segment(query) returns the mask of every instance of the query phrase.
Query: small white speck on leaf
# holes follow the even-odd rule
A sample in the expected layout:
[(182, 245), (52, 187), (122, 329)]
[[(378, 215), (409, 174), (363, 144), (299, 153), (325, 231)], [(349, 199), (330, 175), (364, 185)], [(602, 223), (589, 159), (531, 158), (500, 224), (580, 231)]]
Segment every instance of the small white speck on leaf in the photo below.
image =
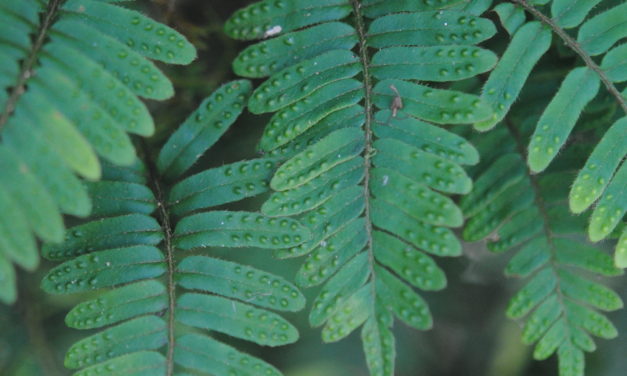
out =
[(282, 31), (282, 27), (280, 25), (276, 25), (270, 28), (271, 29), (266, 30), (263, 36), (265, 38), (267, 38), (275, 35), (281, 32)]
[(384, 175), (382, 184), (384, 185), (382, 186), (386, 186), (387, 185), (389, 180), (389, 176), (388, 175)]

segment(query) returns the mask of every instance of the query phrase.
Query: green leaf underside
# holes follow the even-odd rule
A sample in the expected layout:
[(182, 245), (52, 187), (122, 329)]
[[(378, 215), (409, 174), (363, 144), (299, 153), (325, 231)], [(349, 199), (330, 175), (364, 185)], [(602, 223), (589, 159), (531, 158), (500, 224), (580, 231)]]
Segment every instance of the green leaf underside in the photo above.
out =
[(526, 19), (524, 10), (510, 3), (502, 3), (493, 8), (498, 15), (503, 26), (507, 31), (511, 36), (524, 24)]
[[(601, 0), (584, 0), (578, 1), (556, 0), (550, 3), (551, 16), (544, 15), (541, 9), (532, 7), (548, 2), (518, 2), (521, 7), (510, 4), (500, 4), (495, 8), (503, 24), (513, 37), (503, 56), (484, 85), (482, 97), (491, 104), (496, 113), (491, 120), (475, 123), (475, 128), (482, 131), (490, 129), (500, 122), (507, 122), (507, 114), (521, 92), (532, 70), (551, 45), (551, 30), (577, 55), (578, 63), (585, 63), (584, 67), (576, 66), (570, 70), (542, 113), (528, 145), (527, 163), (533, 172), (541, 172), (550, 167), (560, 150), (574, 140), (573, 131), (577, 123), (588, 124), (591, 130), (595, 125), (608, 131), (600, 131), (601, 140), (576, 178), (569, 197), (570, 209), (575, 213), (582, 213), (598, 200), (588, 228), (588, 237), (593, 241), (604, 239), (618, 226), (625, 214), (627, 204), (623, 198), (624, 176), (619, 167), (627, 152), (622, 141), (626, 136), (623, 119), (614, 116), (614, 107), (608, 104), (602, 115), (593, 113), (599, 109), (598, 93), (602, 83), (607, 90), (607, 97), (613, 97), (623, 113), (627, 107), (624, 94), (614, 85), (627, 79), (625, 44), (616, 44), (624, 39), (627, 21), (625, 3), (593, 12)], [(524, 23), (524, 11), (531, 13), (538, 21)], [(611, 127), (606, 127), (604, 122), (615, 121)], [(564, 29), (575, 29), (571, 34)], [(612, 179), (615, 172), (618, 179)], [(593, 57), (599, 55), (597, 62)]]
[[(175, 145), (184, 133), (191, 132), (189, 122), (184, 122), (162, 149), (165, 160), (180, 160), (174, 164), (159, 165), (159, 160), (136, 161), (124, 168), (106, 162), (102, 181), (89, 184), (88, 190), (95, 195), (92, 220), (67, 230), (64, 244), (45, 244), (43, 251), (44, 257), (63, 263), (53, 268), (42, 281), (42, 288), (51, 295), (96, 291), (88, 300), (77, 305), (66, 316), (66, 325), (78, 329), (101, 329), (75, 344), (66, 352), (65, 367), (78, 370), (74, 375), (173, 375), (188, 370), (220, 375), (258, 375), (260, 370), (269, 375), (281, 375), (278, 370), (261, 360), (237, 350), (210, 337), (206, 331), (214, 331), (262, 345), (277, 346), (297, 341), (298, 333), (295, 327), (274, 311), (297, 311), (303, 308), (306, 300), (296, 287), (279, 276), (248, 266), (199, 254), (198, 249), (209, 247), (240, 247), (273, 249), (296, 245), (310, 239), (310, 231), (293, 219), (275, 218), (252, 212), (212, 210), (215, 206), (231, 203), (266, 191), (277, 160), (269, 158), (238, 162), (218, 167), (183, 178), (196, 159), (180, 158)], [(204, 127), (207, 142), (197, 145), (194, 152), (203, 153), (221, 137), (239, 114), (250, 92), (249, 81), (234, 81), (220, 88), (204, 101), (194, 115), (201, 113), (209, 119), (225, 119), (224, 127)], [(239, 103), (230, 117), (225, 113), (234, 103)], [(0, 278), (5, 272), (4, 259), (0, 257)], [(184, 250), (196, 250), (194, 255), (186, 256)], [(164, 195), (163, 187), (169, 187), (169, 197)], [(227, 107), (218, 105), (228, 97)], [(0, 194), (0, 207), (5, 204)], [(207, 187), (207, 178), (214, 185)]]
[(494, 113), (490, 119), (475, 123), (475, 129), (482, 131), (486, 131), (492, 128), (504, 118), (507, 112), (518, 96), (533, 67), (550, 46), (551, 42), (551, 31), (538, 22), (529, 22), (519, 28), (514, 35), (506, 50), (484, 85), (482, 94), (482, 98), (492, 106)]
[[(323, 341), (338, 341), (360, 327), (368, 366), (372, 375), (394, 374), (394, 339), (391, 331), (393, 316), (419, 330), (429, 329), (433, 322), (426, 303), (410, 286), (426, 290), (440, 290), (446, 286), (446, 277), (428, 253), (440, 256), (460, 256), (462, 247), (449, 227), (462, 226), (462, 212), (447, 195), (468, 193), (473, 185), (461, 165), (477, 164), (479, 155), (472, 145), (439, 124), (472, 124), (492, 117), (490, 105), (478, 96), (458, 91), (404, 80), (447, 82), (467, 79), (487, 71), (497, 63), (495, 54), (474, 45), (496, 34), (492, 22), (461, 9), (445, 9), (460, 2), (447, 1), (436, 4), (404, 1), (343, 1), (351, 8), (339, 10), (334, 4), (324, 11), (312, 4), (303, 10), (262, 1), (236, 12), (227, 22), (227, 33), (238, 39), (265, 39), (244, 49), (233, 63), (235, 72), (245, 77), (267, 77), (252, 94), (248, 104), (254, 113), (274, 113), (266, 126), (258, 148), (284, 160), (270, 180), (271, 196), (261, 207), (264, 215), (294, 218), (310, 230), (311, 238), (300, 245), (278, 249), (274, 254), (280, 258), (307, 256), (296, 276), (297, 284), (304, 287), (321, 286), (310, 313), (310, 324), (322, 327)], [(366, 52), (354, 47), (366, 44), (373, 50)], [(291, 18), (280, 30), (287, 11)], [(366, 57), (372, 51), (372, 62)]]
[(625, 188), (627, 168), (623, 160), (627, 154), (627, 147), (624, 140), (627, 135), (627, 118), (623, 117), (615, 122), (608, 130), (588, 158), (587, 162), (577, 176), (572, 186), (569, 197), (570, 209), (576, 213), (580, 213), (587, 209), (590, 205), (600, 198), (593, 212), (589, 229), (590, 240), (597, 241), (603, 239), (615, 228), (623, 217), (627, 206), (624, 192)]
[[(0, 278), (0, 290), (14, 290), (14, 273), (8, 259), (31, 271), (37, 264), (37, 255), (32, 251), (33, 233), (46, 242), (59, 242), (63, 240), (62, 213), (86, 217), (93, 208), (87, 192), (75, 175), (91, 180), (98, 180), (102, 173), (99, 158), (121, 165), (131, 164), (136, 156), (129, 134), (148, 136), (154, 133), (154, 123), (146, 107), (138, 97), (164, 100), (173, 94), (172, 84), (150, 60), (186, 65), (197, 56), (194, 47), (178, 32), (133, 10), (126, 9), (116, 4), (93, 0), (43, 1), (18, 2), (1, 0), (0, 7), (0, 120), (2, 164), (9, 163), (20, 168), (12, 178), (11, 187), (2, 190), (3, 198), (14, 201), (11, 211), (16, 219), (9, 219), (3, 210), (0, 233), (16, 233), (16, 238), (0, 242), (0, 253), (6, 278)], [(0, 296), (3, 302), (12, 303), (15, 291)], [(24, 256), (15, 257), (16, 242), (21, 242)], [(3, 174), (8, 176), (10, 169), (2, 168)]]
[[(522, 7), (507, 3), (498, 5), (495, 9), (512, 38), (499, 62), (484, 85), (482, 97), (490, 103), (495, 111), (493, 118), (475, 124), (475, 128), (481, 131), (489, 130), (506, 118), (510, 108), (521, 92), (532, 70), (551, 45), (551, 28), (586, 66), (572, 68), (542, 113), (528, 147), (528, 165), (533, 172), (540, 172), (548, 168), (559, 151), (569, 140), (574, 127), (596, 96), (602, 82), (624, 111), (627, 107), (623, 97), (613, 83), (625, 81), (625, 45), (613, 46), (626, 36), (625, 31), (627, 9), (625, 3), (590, 15), (592, 10), (601, 0), (582, 0), (578, 1), (556, 0), (550, 3), (551, 17), (544, 15), (540, 9), (533, 8), (533, 4), (541, 5), (547, 2), (518, 2)], [(582, 212), (598, 199), (609, 181), (610, 176), (592, 178), (596, 171), (590, 174), (590, 165), (594, 170), (600, 162), (591, 160), (581, 172), (570, 198), (571, 208), (576, 214)], [(590, 226), (590, 238), (595, 241), (602, 239), (614, 228), (622, 216), (621, 204), (617, 204), (605, 218), (597, 220), (597, 224)], [(602, 175), (615, 170), (614, 158), (608, 157), (608, 168), (600, 167)], [(609, 144), (617, 135), (615, 130), (604, 135), (602, 141)], [(531, 13), (538, 21), (524, 23), (524, 10)], [(577, 39), (570, 36), (564, 29), (576, 28)], [(606, 54), (600, 58), (601, 64), (596, 63), (592, 56)], [(624, 157), (625, 153), (619, 148), (616, 153)], [(587, 182), (580, 181), (585, 174)], [(600, 150), (596, 158), (602, 157)], [(625, 136), (623, 131), (619, 138)]]
[[(553, 170), (538, 177), (531, 175), (520, 155), (513, 148), (507, 153), (485, 144), (478, 149), (487, 162), (474, 171), (475, 191), (461, 200), (461, 207), (468, 218), (463, 233), (465, 240), (487, 240), (489, 249), (496, 252), (519, 248), (505, 268), (506, 275), (528, 279), (526, 283), (511, 299), (506, 310), (508, 317), (523, 321), (522, 339), (525, 344), (535, 344), (534, 359), (542, 360), (557, 353), (560, 375), (584, 375), (584, 353), (596, 349), (591, 335), (607, 339), (616, 337), (616, 329), (606, 317), (596, 310), (611, 311), (624, 307), (619, 295), (590, 277), (590, 273), (605, 276), (621, 275), (621, 271), (615, 267), (611, 257), (604, 252), (573, 238), (572, 233), (581, 234), (584, 230), (583, 226), (568, 227), (570, 215), (565, 198), (569, 192), (563, 186), (564, 178), (572, 179), (572, 173)], [(495, 132), (496, 137), (492, 142), (505, 142), (507, 137), (520, 137), (513, 129), (519, 127), (518, 123), (509, 124), (509, 130)]]
[(532, 171), (537, 172), (543, 171), (555, 156), (566, 140), (586, 104), (596, 96), (600, 86), (600, 81), (597, 75), (587, 68), (576, 68), (569, 73), (563, 82), (561, 87), (546, 108), (539, 121), (529, 146), (528, 163)]

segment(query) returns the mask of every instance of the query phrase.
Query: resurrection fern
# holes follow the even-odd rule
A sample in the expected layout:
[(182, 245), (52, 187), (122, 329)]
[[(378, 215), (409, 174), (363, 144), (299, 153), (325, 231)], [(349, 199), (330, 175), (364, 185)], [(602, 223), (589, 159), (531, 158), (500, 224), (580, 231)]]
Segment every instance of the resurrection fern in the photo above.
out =
[[(270, 77), (253, 92), (248, 106), (252, 113), (273, 113), (259, 144), (260, 151), (284, 160), (269, 184), (274, 192), (261, 209), (268, 216), (296, 218), (311, 230), (312, 238), (298, 246), (281, 249), (274, 254), (281, 258), (307, 256), (295, 279), (302, 288), (323, 285), (309, 316), (312, 326), (323, 326), (322, 337), (325, 342), (338, 341), (360, 327), (368, 366), (372, 375), (394, 375), (395, 344), (391, 329), (394, 316), (415, 329), (426, 330), (433, 324), (427, 303), (412, 289), (439, 290), (446, 286), (446, 277), (429, 254), (440, 256), (460, 256), (462, 247), (449, 227), (462, 226), (462, 212), (447, 195), (468, 193), (473, 185), (461, 166), (476, 164), (479, 158), (473, 145), (438, 125), (475, 123), (492, 117), (489, 105), (476, 96), (443, 88), (444, 83), (471, 78), (494, 67), (497, 57), (490, 51), (474, 46), (496, 33), (492, 22), (474, 15), (483, 12), (490, 2), (432, 1), (264, 0), (237, 11), (226, 23), (226, 32), (236, 39), (267, 39), (245, 49), (233, 62), (235, 72), (248, 78)], [(431, 87), (416, 81), (431, 81)]]
[[(168, 140), (155, 162), (147, 154), (146, 165), (138, 161), (130, 167), (106, 166), (102, 181), (88, 184), (94, 202), (92, 221), (69, 229), (64, 244), (44, 246), (43, 253), (48, 259), (65, 262), (50, 271), (42, 282), (43, 289), (52, 294), (63, 294), (103, 290), (93, 298), (76, 306), (66, 317), (67, 326), (79, 329), (104, 329), (76, 343), (66, 352), (65, 365), (72, 369), (82, 369), (74, 375), (183, 375), (185, 371), (222, 376), (233, 375), (280, 375), (279, 371), (265, 362), (237, 350), (207, 335), (205, 329), (264, 345), (275, 346), (294, 342), (298, 337), (298, 331), (281, 316), (268, 310), (295, 311), (304, 307), (304, 297), (294, 286), (280, 277), (251, 267), (205, 255), (197, 249), (210, 247), (233, 248), (248, 247), (274, 249), (295, 246), (309, 239), (309, 231), (294, 220), (272, 218), (255, 213), (209, 209), (265, 192), (277, 159), (264, 158), (228, 164), (185, 177), (185, 173), (204, 152), (215, 143), (242, 111), (251, 89), (249, 81), (234, 81), (220, 88), (207, 99)], [(183, 251), (194, 251), (190, 256), (182, 256)]]
[[(583, 0), (514, 0), (509, 3), (499, 4), (496, 8), (506, 29), (512, 34), (512, 39), (502, 57), (485, 84), (482, 97), (493, 106), (495, 113), (491, 119), (476, 123), (475, 127), (480, 130), (488, 130), (505, 118), (510, 107), (514, 103), (533, 67), (549, 48), (553, 34), (576, 54), (581, 64), (570, 71), (540, 117), (528, 145), (527, 162), (533, 173), (544, 171), (567, 141), (577, 121), (586, 107), (597, 95), (601, 87), (605, 87), (623, 116), (611, 126), (573, 183), (569, 198), (570, 208), (573, 213), (582, 213), (600, 198), (591, 218), (588, 234), (591, 241), (598, 241), (608, 236), (618, 225), (627, 211), (627, 196), (624, 191), (627, 184), (627, 167), (623, 161), (627, 155), (627, 117), (627, 93), (623, 83), (627, 80), (627, 44), (619, 44), (627, 35), (627, 3), (621, 1)], [(627, 267), (627, 253), (624, 233), (616, 253), (616, 265)], [(537, 8), (533, 5), (546, 4), (551, 16), (546, 16), (543, 8)], [(532, 15), (537, 21), (525, 22), (525, 11)], [(591, 15), (595, 6), (604, 7), (601, 11)], [(577, 34), (576, 39), (570, 36), (571, 31)]]
[[(521, 338), (525, 344), (535, 344), (534, 359), (543, 360), (557, 352), (560, 376), (580, 376), (584, 374), (584, 352), (594, 351), (596, 347), (590, 335), (608, 339), (617, 336), (617, 330), (607, 318), (596, 310), (611, 311), (624, 307), (621, 299), (615, 292), (599, 283), (597, 276), (615, 276), (623, 273), (614, 266), (610, 255), (584, 242), (587, 217), (571, 215), (568, 206), (568, 187), (562, 182), (571, 180), (583, 162), (582, 157), (588, 153), (588, 144), (571, 144), (552, 168), (540, 176), (533, 174), (524, 161), (525, 145), (531, 134), (537, 118), (533, 113), (534, 106), (527, 102), (523, 109), (523, 120), (509, 115), (507, 125), (486, 135), (478, 135), (470, 140), (480, 151), (481, 163), (470, 172), (475, 182), (472, 192), (461, 199), (460, 206), (467, 218), (462, 237), (467, 241), (487, 240), (487, 248), (496, 253), (517, 249), (515, 256), (511, 258), (505, 269), (505, 275), (527, 279), (526, 285), (510, 300), (506, 313), (511, 319), (525, 320)], [(537, 85), (530, 90), (534, 96), (542, 92)]]
[(176, 64), (187, 64), (196, 56), (195, 49), (179, 33), (138, 13), (104, 1), (90, 0), (0, 0), (0, 172), (0, 301), (11, 303), (16, 297), (14, 263), (30, 271), (36, 267), (39, 259), (34, 234), (44, 241), (54, 242), (63, 240), (64, 228), (61, 213), (83, 216), (88, 215), (91, 209), (90, 197), (76, 175), (93, 181), (101, 176), (99, 157), (118, 165), (130, 165), (136, 156), (128, 133), (147, 136), (154, 132), (153, 120), (139, 97), (154, 99), (166, 99), (174, 93), (171, 83), (149, 59)]

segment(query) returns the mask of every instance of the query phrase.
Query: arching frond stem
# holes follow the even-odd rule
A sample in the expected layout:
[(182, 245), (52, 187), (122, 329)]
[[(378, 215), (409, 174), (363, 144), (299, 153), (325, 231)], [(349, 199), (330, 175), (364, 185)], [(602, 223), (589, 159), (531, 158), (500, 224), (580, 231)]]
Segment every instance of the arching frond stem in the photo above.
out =
[[(175, 268), (174, 249), (172, 244), (173, 234), (173, 229), (167, 209), (166, 198), (162, 187), (160, 181), (158, 170), (154, 159), (147, 156), (145, 159), (149, 176), (149, 184), (155, 196), (158, 210), (157, 217), (163, 230), (164, 238), (164, 247), (167, 266), (166, 283), (166, 287), (168, 295), (168, 313), (167, 328), (168, 344), (166, 356), (166, 376), (172, 376), (174, 372), (175, 325), (176, 287), (174, 279)], [(144, 144), (144, 152), (148, 153), (148, 148)]]
[(54, 18), (58, 11), (59, 7), (64, 0), (52, 0), (48, 3), (48, 7), (44, 16), (36, 37), (35, 42), (28, 56), (23, 62), (18, 79), (12, 90), (10, 95), (0, 115), (0, 131), (2, 129), (15, 109), (15, 105), (21, 96), (25, 91), (25, 86), (27, 81), (32, 75), (32, 69), (37, 60), (39, 52), (43, 45)]
[(364, 94), (365, 121), (364, 126), (365, 137), (364, 160), (364, 178), (363, 185), (364, 189), (365, 211), (366, 223), (365, 228), (367, 236), (367, 243), (366, 245), (368, 253), (372, 291), (372, 295), (376, 297), (374, 280), (375, 276), (374, 267), (375, 263), (372, 236), (372, 225), (370, 219), (370, 196), (369, 187), (371, 163), (371, 158), (374, 152), (372, 134), (372, 114), (373, 110), (372, 95), (372, 86), (369, 68), (370, 63), (366, 35), (366, 30), (363, 17), (361, 13), (361, 4), (359, 0), (351, 0), (354, 11), (357, 32), (359, 40), (359, 56), (362, 67)]
[(540, 11), (531, 5), (525, 0), (511, 0), (513, 3), (518, 4), (540, 21), (551, 28), (564, 42), (571, 49), (582, 59), (587, 66), (597, 74), (612, 96), (614, 96), (620, 106), (627, 115), (627, 103), (618, 90), (612, 82), (603, 71), (595, 62), (588, 53), (583, 50), (578, 42), (571, 37), (566, 31), (559, 26), (551, 19), (545, 15)]

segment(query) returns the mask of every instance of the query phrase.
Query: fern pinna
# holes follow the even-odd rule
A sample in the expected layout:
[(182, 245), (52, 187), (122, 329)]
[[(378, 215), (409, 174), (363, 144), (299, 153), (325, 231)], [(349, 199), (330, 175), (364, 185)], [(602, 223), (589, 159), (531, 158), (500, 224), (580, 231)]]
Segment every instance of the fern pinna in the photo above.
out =
[[(309, 231), (294, 220), (273, 218), (250, 212), (206, 210), (265, 192), (277, 159), (264, 158), (234, 163), (214, 168), (189, 176), (183, 175), (207, 149), (212, 146), (242, 112), (251, 89), (250, 82), (241, 80), (226, 84), (211, 95), (168, 140), (154, 163), (148, 155), (146, 166), (138, 161), (130, 167), (107, 167), (100, 182), (91, 183), (88, 188), (95, 202), (92, 221), (69, 229), (65, 243), (44, 246), (43, 253), (48, 259), (65, 262), (50, 271), (42, 282), (43, 289), (55, 295), (105, 289), (94, 298), (78, 305), (67, 315), (66, 322), (70, 327), (81, 329), (107, 328), (76, 343), (67, 352), (65, 366), (74, 369), (83, 368), (74, 375), (182, 375), (184, 370), (214, 375), (281, 375), (272, 365), (234, 349), (203, 333), (204, 329), (222, 333), (263, 345), (274, 346), (295, 342), (299, 333), (289, 322), (266, 308), (282, 311), (296, 311), (304, 306), (304, 297), (294, 286), (280, 277), (248, 266), (200, 254), (197, 249), (211, 247), (233, 248), (248, 247), (271, 249), (295, 246), (309, 239)], [(195, 251), (193, 255), (183, 256), (184, 251)]]
[[(607, 130), (606, 134), (574, 181), (569, 197), (570, 208), (573, 213), (582, 213), (598, 200), (589, 224), (589, 238), (593, 241), (598, 241), (607, 237), (619, 226), (627, 211), (627, 196), (624, 192), (627, 185), (627, 166), (624, 162), (627, 152), (627, 99), (627, 92), (623, 85), (627, 78), (627, 45), (619, 44), (627, 35), (627, 2), (611, 0), (514, 0), (495, 7), (512, 38), (501, 59), (485, 84), (482, 95), (494, 108), (494, 118), (474, 124), (478, 130), (488, 130), (504, 119), (509, 109), (517, 98), (534, 66), (550, 47), (553, 34), (575, 54), (580, 62), (568, 74), (538, 120), (535, 130), (528, 143), (527, 162), (533, 172), (540, 172), (546, 169), (566, 142), (582, 112), (604, 87), (621, 114)], [(624, 229), (616, 250), (615, 261), (618, 266), (627, 268), (627, 229)], [(525, 23), (525, 11), (537, 20)], [(576, 30), (576, 38), (569, 36), (572, 29)], [(534, 5), (546, 5), (548, 9), (538, 8)]]
[(533, 174), (524, 161), (525, 147), (533, 132), (537, 121), (542, 115), (546, 101), (551, 98), (563, 75), (548, 79), (554, 63), (530, 79), (529, 87), (521, 99), (521, 106), (513, 109), (504, 122), (503, 126), (487, 134), (475, 135), (471, 140), (481, 154), (481, 163), (471, 168), (470, 173), (475, 182), (473, 192), (461, 199), (460, 206), (467, 218), (462, 237), (467, 241), (485, 240), (490, 251), (499, 253), (514, 249), (516, 253), (509, 261), (505, 269), (505, 275), (526, 279), (524, 286), (512, 297), (506, 311), (507, 317), (523, 321), (522, 341), (527, 344), (536, 343), (533, 357), (542, 361), (557, 352), (560, 376), (582, 376), (585, 368), (584, 352), (594, 351), (596, 347), (590, 335), (608, 339), (616, 337), (617, 330), (607, 317), (596, 310), (613, 311), (623, 307), (623, 302), (617, 293), (602, 284), (601, 277), (611, 277), (623, 274), (604, 250), (590, 245), (585, 240), (588, 217), (572, 215), (568, 205), (569, 187), (563, 182), (571, 181), (583, 164), (598, 135), (604, 133), (581, 124), (576, 131), (577, 139), (570, 143), (547, 171), (540, 175)]
[(153, 120), (139, 97), (162, 100), (173, 95), (172, 84), (149, 59), (176, 64), (189, 63), (196, 55), (194, 47), (179, 33), (136, 12), (102, 0), (0, 0), (0, 171), (0, 300), (11, 303), (16, 299), (15, 275), (12, 262), (30, 271), (37, 266), (39, 258), (33, 233), (45, 241), (62, 241), (64, 229), (61, 213), (83, 216), (90, 214), (91, 206), (89, 195), (76, 175), (95, 181), (101, 176), (99, 157), (118, 165), (130, 165), (136, 153), (128, 133), (147, 136), (154, 132)]
[[(338, 341), (360, 327), (368, 366), (372, 375), (394, 375), (395, 344), (391, 329), (394, 316), (415, 329), (426, 330), (433, 324), (427, 303), (412, 289), (439, 290), (446, 286), (446, 276), (430, 256), (460, 256), (462, 247), (449, 227), (462, 226), (462, 213), (448, 195), (468, 193), (473, 185), (461, 166), (478, 162), (478, 153), (468, 142), (438, 125), (475, 123), (492, 117), (491, 107), (477, 96), (444, 88), (445, 83), (473, 77), (492, 68), (496, 62), (495, 54), (476, 45), (496, 33), (491, 21), (474, 15), (485, 11), (485, 2), (431, 1), (265, 0), (237, 11), (227, 22), (224, 30), (233, 37), (245, 40), (266, 39), (245, 49), (234, 61), (234, 72), (249, 78), (270, 77), (254, 91), (248, 104), (251, 113), (274, 113), (261, 138), (259, 150), (285, 160), (270, 181), (274, 192), (261, 209), (265, 215), (296, 218), (311, 230), (312, 238), (299, 246), (281, 249), (274, 254), (281, 258), (307, 256), (295, 280), (302, 287), (322, 286), (309, 315), (312, 326), (323, 326), (322, 337), (325, 342)], [(417, 81), (431, 81), (430, 87)]]

